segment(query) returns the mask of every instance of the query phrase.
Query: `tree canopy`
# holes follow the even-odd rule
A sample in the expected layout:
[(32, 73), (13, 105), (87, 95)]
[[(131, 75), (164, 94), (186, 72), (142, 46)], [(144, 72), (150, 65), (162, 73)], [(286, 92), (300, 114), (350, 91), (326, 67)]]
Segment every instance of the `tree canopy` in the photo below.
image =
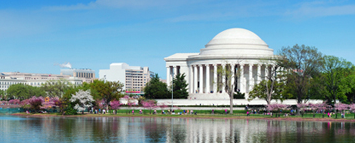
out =
[(301, 103), (305, 99), (307, 98), (307, 93), (309, 93), (311, 86), (310, 86), (314, 80), (310, 80), (314, 77), (319, 76), (323, 62), (323, 58), (322, 53), (317, 50), (317, 48), (303, 45), (300, 46), (296, 44), (292, 47), (283, 47), (280, 52), (279, 55), (281, 59), (278, 61), (278, 65), (285, 68), (286, 72), (286, 86), (285, 90), (289, 93), (287, 94), (295, 95), (297, 99), (297, 103)]
[(340, 99), (343, 100), (347, 98), (345, 94), (351, 92), (351, 86), (347, 83), (352, 83), (353, 76), (350, 76), (353, 67), (352, 63), (340, 58), (333, 56), (324, 56), (324, 64), (322, 68), (322, 82), (325, 88), (324, 96), (328, 101), (328, 102), (332, 104), (336, 104), (336, 99)]
[(44, 83), (41, 87), (47, 94), (47, 96), (52, 97), (62, 97), (66, 91), (67, 90), (71, 88), (72, 88), (73, 85), (68, 81), (63, 79), (59, 79), (61, 80), (50, 80)]
[(174, 76), (173, 83), (173, 98), (176, 99), (187, 99), (188, 95), (187, 87), (188, 85), (185, 79), (186, 75), (184, 73), (182, 74), (178, 73), (176, 76), (175, 78)]
[(46, 94), (41, 88), (28, 85), (24, 84), (12, 84), (7, 90), (7, 97), (12, 98), (16, 98), (22, 100), (31, 98), (33, 96), (42, 96), (46, 95)]
[(146, 85), (144, 89), (144, 96), (148, 99), (164, 99), (171, 98), (170, 93), (167, 88), (167, 84), (160, 81), (158, 74), (155, 74), (155, 76), (151, 78), (149, 82)]

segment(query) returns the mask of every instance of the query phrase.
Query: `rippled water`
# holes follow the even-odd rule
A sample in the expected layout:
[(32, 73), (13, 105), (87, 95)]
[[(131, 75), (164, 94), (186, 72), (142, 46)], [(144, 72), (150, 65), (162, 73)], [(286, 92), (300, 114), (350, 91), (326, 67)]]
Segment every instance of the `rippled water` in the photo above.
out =
[(31, 118), (8, 116), (0, 116), (0, 142), (269, 142), (355, 142), (355, 123), (307, 122), (285, 121), (251, 120), (235, 119), (198, 119), (176, 118), (162, 118), (118, 117), (67, 118), (56, 117), (40, 118)]

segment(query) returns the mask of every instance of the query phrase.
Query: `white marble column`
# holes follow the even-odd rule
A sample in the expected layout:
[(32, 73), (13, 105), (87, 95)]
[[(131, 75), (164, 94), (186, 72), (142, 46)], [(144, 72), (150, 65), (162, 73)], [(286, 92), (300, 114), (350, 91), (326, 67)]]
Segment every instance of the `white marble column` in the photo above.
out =
[(266, 64), (265, 67), (265, 73), (264, 80), (267, 80), (267, 78), (269, 75), (269, 68), (268, 67), (270, 66)]
[(263, 65), (259, 64), (257, 66), (257, 83), (258, 85), (261, 81), (261, 66)]
[(214, 70), (214, 75), (213, 79), (214, 77), (213, 88), (213, 93), (217, 93), (218, 92), (217, 89), (218, 84), (217, 75), (217, 64), (213, 64)]
[(222, 68), (223, 72), (221, 73), (223, 73), (222, 78), (222, 85), (221, 83), (222, 87), (221, 86), (222, 93), (225, 93), (225, 88), (226, 84), (225, 86), (226, 83), (225, 78), (226, 72), (225, 74), (226, 71), (225, 66), (226, 68), (226, 64), (222, 64)]
[(193, 74), (193, 67), (191, 64), (189, 67), (190, 72), (189, 77), (189, 81), (190, 93), (193, 93), (194, 90), (193, 85), (194, 85), (193, 82), (194, 81), (193, 78), (194, 77)]
[(178, 72), (177, 71), (177, 66), (173, 66), (173, 70), (172, 77), (173, 80), (176, 76)]
[(253, 85), (253, 76), (252, 78), (253, 73), (252, 70), (253, 72), (252, 66), (253, 68), (253, 64), (249, 64), (249, 91), (248, 91), (249, 93), (252, 89)]
[[(235, 71), (234, 73), (235, 69), (235, 63), (232, 63), (231, 66), (231, 84), (232, 86), (233, 84), (235, 88), (235, 84), (234, 84), (235, 80)], [(234, 89), (232, 89), (233, 91), (234, 93)]]
[(198, 88), (197, 86), (198, 82), (197, 79), (198, 81), (197, 74), (198, 76), (197, 72), (198, 73), (197, 65), (194, 65), (194, 89), (193, 93), (197, 93), (196, 92)]
[(244, 72), (244, 64), (240, 64), (240, 91), (241, 93), (245, 93), (246, 91), (245, 92), (245, 87)]
[(206, 66), (206, 90), (205, 88), (206, 93), (210, 93), (211, 89), (210, 91), (210, 66), (208, 63)]
[(199, 89), (199, 93), (203, 93), (204, 86), (203, 85), (204, 81), (203, 83), (203, 65), (201, 65), (203, 64), (199, 65), (199, 70), (200, 70), (199, 74), (200, 72), (199, 78), (200, 76), (199, 80), (199, 84), (200, 88)]
[(167, 69), (167, 80), (166, 78), (167, 82), (167, 86), (170, 86), (170, 66), (168, 66)]

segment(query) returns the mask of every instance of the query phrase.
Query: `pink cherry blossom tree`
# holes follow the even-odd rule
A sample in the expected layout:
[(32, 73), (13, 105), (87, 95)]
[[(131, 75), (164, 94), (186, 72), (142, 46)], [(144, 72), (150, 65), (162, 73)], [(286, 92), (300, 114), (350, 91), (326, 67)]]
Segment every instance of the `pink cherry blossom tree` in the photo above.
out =
[(111, 109), (115, 110), (119, 109), (121, 104), (120, 105), (120, 101), (114, 100), (112, 101), (110, 101), (110, 103)]
[(43, 97), (37, 97), (33, 96), (33, 97), (29, 99), (29, 103), (31, 106), (29, 107), (37, 112), (39, 111), (41, 106), (42, 106), (42, 104), (44, 101)]
[(134, 99), (127, 95), (126, 95), (122, 98), (126, 99), (127, 103), (127, 104), (130, 108), (134, 105), (135, 105)]
[(344, 112), (344, 111), (349, 109), (349, 105), (341, 103), (338, 103), (334, 105), (336, 110), (339, 110), (340, 112)]
[(22, 108), (29, 109), (31, 106), (29, 102), (30, 99), (24, 99), (26, 100), (22, 100), (20, 103), (20, 105)]
[(48, 109), (56, 106), (56, 102), (60, 99), (57, 97), (56, 97), (49, 98), (49, 101), (44, 101), (42, 106), (40, 107), (43, 109)]
[(142, 101), (142, 103), (143, 107), (150, 110), (150, 114), (151, 114), (151, 110), (157, 108), (156, 101), (154, 100), (148, 100), (146, 101)]
[(20, 100), (18, 99), (13, 99), (8, 102), (11, 104), (17, 105), (20, 104)]
[(97, 108), (102, 109), (104, 108), (104, 100), (99, 100), (98, 98), (95, 102), (97, 106)]
[(266, 105), (268, 111), (273, 111), (277, 112), (282, 109), (286, 109), (288, 106), (288, 105), (276, 103), (272, 103), (274, 104), (270, 104)]
[(353, 113), (355, 113), (355, 104), (351, 104), (350, 106), (349, 104), (349, 110)]
[(284, 109), (288, 107), (288, 105), (276, 103), (274, 103), (272, 104), (266, 105), (267, 109), (267, 110), (272, 111), (279, 111), (280, 109)]

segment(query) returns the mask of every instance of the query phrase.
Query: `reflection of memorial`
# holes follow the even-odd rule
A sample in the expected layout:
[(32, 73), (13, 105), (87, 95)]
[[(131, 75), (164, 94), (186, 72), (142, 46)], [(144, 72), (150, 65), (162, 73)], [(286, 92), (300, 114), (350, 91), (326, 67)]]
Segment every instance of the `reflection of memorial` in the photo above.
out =
[(353, 137), (355, 133), (355, 124), (351, 122), (311, 122), (303, 121), (299, 122), (293, 121), (260, 120), (252, 119), (247, 120), (243, 119), (204, 119), (180, 118), (118, 117), (116, 116), (79, 118), (64, 117), (24, 118), (15, 118), (7, 116), (4, 117), (0, 116), (0, 142), (281, 142), (353, 142)]

